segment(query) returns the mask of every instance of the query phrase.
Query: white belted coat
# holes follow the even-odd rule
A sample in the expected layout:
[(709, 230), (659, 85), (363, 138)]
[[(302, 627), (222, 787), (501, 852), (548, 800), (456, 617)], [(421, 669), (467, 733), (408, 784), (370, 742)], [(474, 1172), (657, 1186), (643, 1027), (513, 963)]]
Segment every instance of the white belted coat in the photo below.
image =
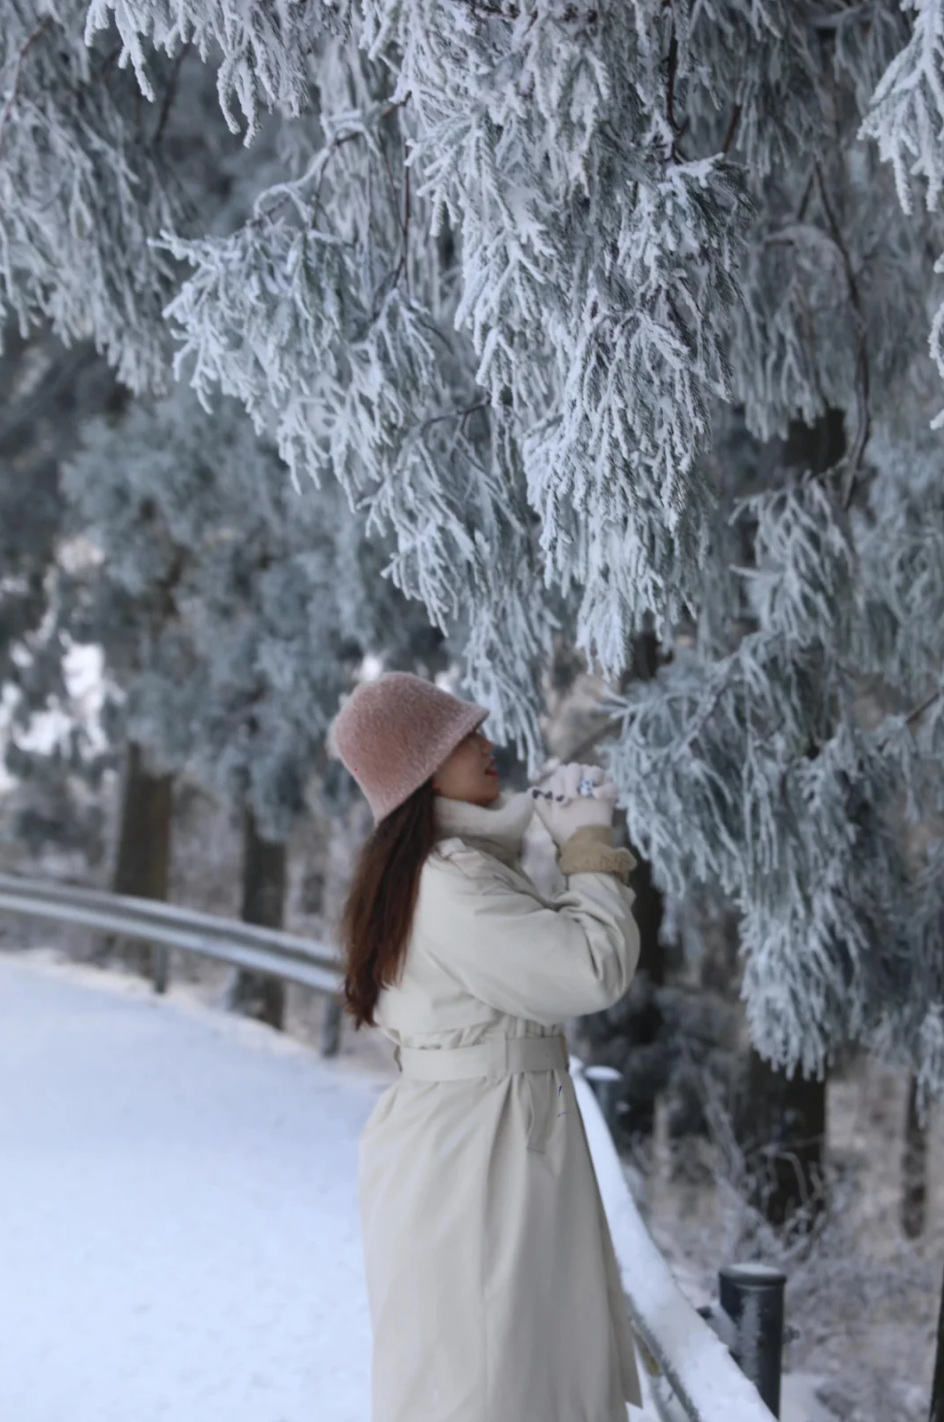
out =
[(402, 1074), (375, 1102), (359, 1146), (359, 1198), (373, 1339), (372, 1422), (627, 1422), (626, 1402), (640, 1403), (639, 1379), (620, 1278), (566, 1056), (563, 1034), (566, 1019), (604, 1009), (626, 993), (638, 960), (639, 936), (631, 911), (633, 893), (616, 873), (582, 869), (582, 865), (613, 862), (613, 848), (564, 848), (560, 862), (568, 887), (550, 899), (543, 896), (518, 866), (522, 837), (534, 810), (529, 796), (503, 793), (493, 808), (436, 799), (442, 838), (424, 866), (402, 980), (381, 993), (374, 1018), (393, 1043)]

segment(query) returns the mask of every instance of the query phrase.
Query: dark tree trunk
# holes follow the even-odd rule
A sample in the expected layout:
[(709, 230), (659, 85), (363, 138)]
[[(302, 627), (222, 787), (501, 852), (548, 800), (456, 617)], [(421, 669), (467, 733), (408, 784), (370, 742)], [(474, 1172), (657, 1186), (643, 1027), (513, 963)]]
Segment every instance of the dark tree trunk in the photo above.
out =
[(826, 1082), (802, 1076), (798, 1069), (790, 1080), (785, 1073), (775, 1070), (751, 1047), (742, 1084), (735, 1106), (735, 1134), (744, 1156), (749, 1179), (748, 1199), (771, 1224), (784, 1225), (801, 1205), (809, 1205), (811, 1219), (821, 1214), (826, 1202), (823, 1169), (826, 1134)]
[[(261, 839), (252, 810), (247, 808), (243, 815), (243, 865), (241, 918), (245, 922), (278, 929), (283, 928), (287, 877), (287, 850), (285, 844)], [(284, 1027), (285, 984), (279, 979), (238, 969), (228, 991), (227, 1006), (231, 1009), (264, 1022), (280, 1030)]]
[(926, 1220), (927, 1146), (927, 1133), (920, 1128), (917, 1111), (917, 1079), (912, 1075), (909, 1079), (909, 1084), (902, 1169), (903, 1176), (901, 1217), (903, 1233), (910, 1239), (918, 1238), (924, 1232)]
[[(812, 1216), (820, 1213), (825, 1205), (825, 1190), (822, 1172), (826, 1129), (826, 1081), (804, 1078), (797, 1070), (791, 1078), (770, 1068), (752, 1047), (749, 1052), (742, 1090), (735, 1109), (735, 1133), (753, 1179), (752, 1201), (772, 1224), (783, 1224), (801, 1204), (809, 1202)], [(844, 416), (841, 410), (830, 408), (812, 425), (794, 420), (779, 451), (780, 462), (787, 467), (810, 470), (815, 474), (824, 473), (841, 459), (845, 450)]]
[(944, 1422), (944, 1287), (943, 1285), (938, 1318), (935, 1363), (932, 1383), (929, 1413), (929, 1422)]
[[(659, 937), (664, 911), (663, 896), (653, 883), (651, 866), (627, 835), (625, 811), (619, 810), (614, 816), (617, 842), (624, 842), (638, 862), (632, 877), (632, 887), (635, 893), (634, 914), (640, 933), (640, 954), (638, 971), (644, 972), (653, 988), (661, 986), (665, 983), (665, 955), (659, 941)], [(655, 678), (658, 667), (658, 642), (653, 634), (644, 634), (634, 638), (632, 663), (621, 680), (620, 689), (624, 692), (632, 681), (648, 681)]]
[[(142, 749), (137, 743), (129, 742), (127, 750), (117, 857), (112, 884), (113, 893), (166, 901), (168, 890), (173, 777), (169, 775), (154, 776), (145, 771)], [(165, 951), (155, 945), (110, 936), (105, 940), (104, 958), (116, 952), (145, 976), (153, 976), (156, 956)]]

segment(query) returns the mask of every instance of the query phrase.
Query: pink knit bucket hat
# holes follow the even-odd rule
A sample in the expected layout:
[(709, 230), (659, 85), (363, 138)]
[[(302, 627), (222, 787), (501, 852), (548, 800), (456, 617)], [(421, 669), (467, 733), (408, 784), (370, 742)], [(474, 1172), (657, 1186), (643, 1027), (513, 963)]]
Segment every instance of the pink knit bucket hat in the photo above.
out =
[(377, 825), (437, 771), (455, 747), (490, 715), (488, 709), (460, 699), (413, 673), (387, 672), (372, 681), (360, 683), (333, 721), (330, 736), (341, 760), (367, 798)]

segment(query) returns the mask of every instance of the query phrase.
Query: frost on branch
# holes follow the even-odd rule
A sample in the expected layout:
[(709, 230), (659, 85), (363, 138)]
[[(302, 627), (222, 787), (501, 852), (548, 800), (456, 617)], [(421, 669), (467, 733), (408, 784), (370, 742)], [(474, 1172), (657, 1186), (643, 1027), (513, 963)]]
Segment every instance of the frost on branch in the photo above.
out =
[(806, 475), (794, 486), (743, 499), (736, 514), (754, 520), (754, 567), (740, 570), (747, 583), (747, 598), (763, 630), (781, 634), (790, 644), (827, 646), (835, 655), (843, 655), (850, 645), (857, 611), (859, 573), (857, 555), (847, 522), (819, 481)]
[[(708, 398), (729, 388), (722, 335), (736, 292), (735, 261), (751, 210), (740, 170), (720, 156), (687, 162), (677, 155), (665, 110), (665, 75), (643, 9), (541, 3), (500, 17), (474, 5), (452, 4), (445, 26), (437, 3), (391, 4), (370, 0), (364, 4), (366, 41), (375, 55), (391, 44), (404, 56), (394, 97), (408, 96), (418, 121), (411, 161), (422, 163), (422, 191), (462, 234), (463, 295), (455, 319), (470, 331), (479, 362), (475, 375), (495, 403), (504, 398), (520, 418), (529, 501), (540, 517), (546, 578), (584, 584), (578, 643), (611, 676), (618, 675), (627, 640), (650, 608), (669, 616), (700, 576), (710, 490), (699, 484), (696, 456), (708, 439)], [(617, 566), (613, 548), (625, 542), (630, 556)]]
[[(872, 99), (871, 106), (862, 123), (862, 134), (876, 139), (882, 158), (892, 165), (900, 206), (909, 215), (914, 209), (914, 178), (927, 180), (925, 202), (928, 213), (937, 208), (944, 184), (944, 0), (904, 0), (902, 8), (914, 11), (914, 29), (908, 44), (892, 59)], [(929, 346), (940, 373), (944, 377), (944, 305), (939, 305), (932, 323)], [(944, 426), (944, 410), (935, 417), (934, 428)], [(936, 275), (944, 271), (944, 256), (934, 267)]]
[(297, 486), (337, 478), (371, 534), (395, 534), (397, 552), (384, 571), (407, 596), (421, 600), (431, 621), (446, 633), (450, 622), (466, 616), (471, 629), (468, 694), (497, 696), (495, 735), (517, 738), (535, 769), (541, 758), (534, 688), (552, 622), (537, 595), (539, 579), (510, 414), (491, 409), (474, 379), (474, 357), (450, 320), (456, 298), (443, 288), (431, 247), (429, 206), (412, 189), (404, 165), (407, 115), (383, 94), (383, 71), (365, 69), (377, 97), (366, 109), (340, 106), (366, 83), (361, 60), (348, 71), (336, 46), (327, 46), (324, 63), (324, 98), (338, 100), (338, 111), (323, 114), (325, 140), (300, 178), (261, 193), (252, 219), (230, 237), (188, 241), (166, 234), (165, 248), (194, 269), (165, 313), (180, 344), (174, 371), (185, 372), (207, 409), (214, 385), (242, 401), (259, 431), (271, 432)]
[(913, 210), (912, 176), (927, 179), (926, 203), (929, 211), (936, 207), (944, 184), (944, 147), (940, 138), (944, 117), (944, 3), (940, 0), (904, 0), (901, 9), (915, 11), (913, 32), (906, 46), (892, 59), (872, 97), (870, 108), (862, 123), (862, 133), (877, 140), (882, 158), (892, 164), (900, 204), (907, 214)]
[(151, 100), (156, 96), (146, 68), (145, 40), (173, 55), (186, 43), (196, 44), (203, 59), (221, 57), (218, 72), (218, 91), (221, 108), (232, 133), (240, 130), (233, 108), (237, 100), (247, 124), (246, 144), (258, 134), (260, 104), (292, 116), (301, 113), (311, 103), (311, 81), (306, 62), (314, 41), (325, 28), (336, 27), (348, 5), (336, 6), (329, 0), (207, 0), (90, 0), (85, 31), (86, 41), (113, 21), (123, 42), (120, 64), (124, 68), (130, 60), (142, 92)]
[(137, 392), (162, 387), (171, 350), (160, 310), (173, 291), (174, 264), (146, 244), (162, 228), (184, 226), (188, 218), (176, 182), (151, 152), (128, 141), (133, 95), (123, 76), (115, 75), (101, 49), (85, 50), (75, 9), (65, 4), (57, 12), (26, 0), (5, 7), (0, 34), (0, 316), (7, 310), (15, 314), (22, 334), (45, 318), (64, 343), (91, 337), (125, 384)]

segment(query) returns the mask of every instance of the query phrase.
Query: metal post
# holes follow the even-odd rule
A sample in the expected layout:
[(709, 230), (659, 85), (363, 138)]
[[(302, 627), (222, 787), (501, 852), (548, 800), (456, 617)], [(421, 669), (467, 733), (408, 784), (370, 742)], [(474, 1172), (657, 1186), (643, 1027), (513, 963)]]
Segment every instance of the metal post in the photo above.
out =
[(584, 1068), (584, 1075), (596, 1097), (611, 1135), (615, 1134), (618, 1096), (620, 1086), (622, 1082), (622, 1074), (614, 1068), (604, 1065), (593, 1065)]
[(726, 1266), (719, 1271), (719, 1303), (734, 1325), (737, 1341), (730, 1351), (743, 1372), (756, 1386), (762, 1400), (774, 1415), (779, 1418), (784, 1320), (784, 1295), (786, 1276), (782, 1271), (757, 1263)]
[(333, 1057), (339, 1052), (342, 1011), (340, 1000), (334, 997), (329, 997), (325, 1004), (322, 1027), (321, 1042), (321, 1056), (326, 1057)]
[(150, 947), (152, 959), (152, 974), (155, 991), (159, 994), (166, 993), (168, 978), (168, 950), (162, 945), (151, 943)]

